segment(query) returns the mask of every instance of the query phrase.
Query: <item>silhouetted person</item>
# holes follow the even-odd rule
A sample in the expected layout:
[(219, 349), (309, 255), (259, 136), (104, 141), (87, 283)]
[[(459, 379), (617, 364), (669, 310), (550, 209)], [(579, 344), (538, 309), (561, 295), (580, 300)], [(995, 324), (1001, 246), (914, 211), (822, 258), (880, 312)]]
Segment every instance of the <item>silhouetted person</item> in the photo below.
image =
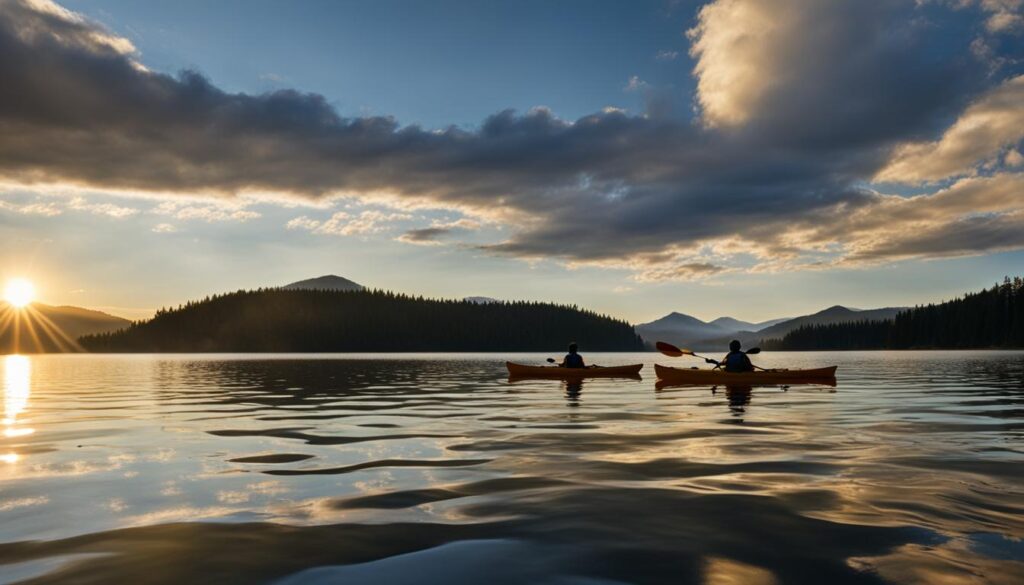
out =
[(741, 342), (737, 340), (732, 340), (729, 345), (730, 351), (719, 364), (728, 372), (746, 372), (753, 371), (754, 367), (749, 358), (745, 353), (741, 351)]
[(566, 368), (584, 368), (586, 367), (582, 356), (578, 354), (578, 345), (574, 342), (569, 344), (568, 351), (569, 353), (565, 356), (560, 366)]

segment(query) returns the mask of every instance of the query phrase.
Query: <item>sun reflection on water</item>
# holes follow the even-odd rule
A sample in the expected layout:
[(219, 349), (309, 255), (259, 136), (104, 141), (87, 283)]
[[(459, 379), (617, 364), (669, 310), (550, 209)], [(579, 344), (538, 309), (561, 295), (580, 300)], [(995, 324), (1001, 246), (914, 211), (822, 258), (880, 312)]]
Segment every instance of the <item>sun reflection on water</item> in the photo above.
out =
[[(10, 438), (28, 435), (34, 432), (33, 428), (23, 427), (19, 428), (17, 418), (25, 409), (29, 401), (31, 382), (31, 365), (30, 360), (27, 356), (19, 355), (9, 355), (4, 358), (4, 416), (2, 420), (4, 436)], [(0, 460), (9, 463), (15, 463), (19, 458), (16, 453), (9, 452), (0, 456)]]

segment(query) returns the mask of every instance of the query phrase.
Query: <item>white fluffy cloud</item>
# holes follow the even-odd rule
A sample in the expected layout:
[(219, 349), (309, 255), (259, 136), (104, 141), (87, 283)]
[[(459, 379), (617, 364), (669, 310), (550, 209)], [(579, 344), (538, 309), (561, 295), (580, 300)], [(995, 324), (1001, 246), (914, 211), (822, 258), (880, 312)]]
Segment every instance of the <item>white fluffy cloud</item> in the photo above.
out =
[(694, 72), (698, 79), (697, 97), (707, 124), (713, 126), (725, 126), (742, 124), (756, 114), (758, 103), (774, 84), (785, 83), (783, 65), (792, 58), (784, 48), (789, 39), (798, 37), (799, 29), (807, 27), (807, 21), (814, 17), (798, 9), (784, 9), (787, 3), (774, 0), (729, 0), (709, 3), (700, 10), (697, 26), (687, 32), (692, 43), (690, 53), (697, 61)]
[(138, 209), (119, 205), (111, 203), (92, 203), (83, 197), (76, 196), (70, 199), (67, 204), (69, 209), (87, 212), (98, 215), (103, 215), (117, 219), (129, 217), (139, 213)]
[(318, 220), (303, 216), (295, 218), (286, 223), (286, 229), (297, 229), (310, 231), (317, 234), (342, 236), (367, 235), (381, 232), (391, 229), (393, 223), (412, 219), (411, 215), (403, 213), (390, 213), (377, 210), (365, 210), (357, 214), (340, 211), (335, 213), (325, 220)]
[(0, 210), (26, 215), (36, 215), (48, 217), (54, 217), (62, 214), (63, 210), (53, 202), (40, 202), (22, 203), (0, 200)]
[(246, 209), (244, 204), (222, 203), (191, 204), (178, 201), (168, 201), (159, 204), (150, 211), (152, 214), (169, 216), (181, 220), (196, 220), (208, 222), (226, 222), (230, 221), (243, 222), (261, 217), (260, 213), (252, 210)]

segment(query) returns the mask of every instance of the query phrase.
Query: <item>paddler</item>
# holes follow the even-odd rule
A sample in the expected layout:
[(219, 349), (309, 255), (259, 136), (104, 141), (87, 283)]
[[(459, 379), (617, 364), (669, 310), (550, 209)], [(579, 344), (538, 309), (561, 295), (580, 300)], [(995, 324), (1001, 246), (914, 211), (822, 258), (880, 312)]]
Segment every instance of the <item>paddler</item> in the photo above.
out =
[(732, 340), (729, 345), (730, 352), (721, 360), (720, 365), (726, 372), (749, 372), (754, 370), (754, 366), (745, 352), (741, 351), (741, 342), (738, 340)]
[(564, 368), (584, 368), (586, 367), (582, 356), (578, 354), (578, 346), (574, 341), (568, 345), (568, 353), (564, 358), (560, 366)]

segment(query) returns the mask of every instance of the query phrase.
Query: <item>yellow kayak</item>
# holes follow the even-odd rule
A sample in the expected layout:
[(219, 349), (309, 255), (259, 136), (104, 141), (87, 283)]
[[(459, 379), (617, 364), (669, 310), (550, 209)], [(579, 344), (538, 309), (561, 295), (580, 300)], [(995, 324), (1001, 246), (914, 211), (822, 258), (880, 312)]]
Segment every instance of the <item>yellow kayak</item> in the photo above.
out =
[(787, 384), (797, 384), (801, 383), (835, 385), (836, 366), (813, 369), (782, 369), (736, 373), (726, 372), (720, 369), (713, 370), (692, 368), (676, 368), (655, 364), (655, 372), (659, 381), (676, 384), (719, 385)]
[(613, 366), (609, 367), (593, 366), (582, 368), (565, 368), (557, 366), (531, 366), (518, 364), (510, 362), (505, 362), (510, 376), (515, 377), (575, 378), (594, 377), (637, 377), (644, 364), (636, 364), (621, 366)]

